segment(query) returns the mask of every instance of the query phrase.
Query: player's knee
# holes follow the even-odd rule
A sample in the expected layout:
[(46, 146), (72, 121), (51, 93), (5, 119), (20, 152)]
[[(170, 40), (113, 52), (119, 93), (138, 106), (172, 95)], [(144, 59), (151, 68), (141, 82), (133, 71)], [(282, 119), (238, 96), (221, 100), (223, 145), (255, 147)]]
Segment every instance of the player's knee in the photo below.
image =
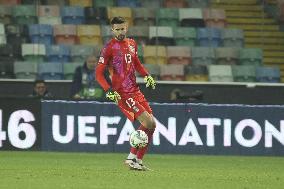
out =
[(156, 127), (156, 123), (154, 117), (152, 117), (152, 129), (155, 129)]
[(149, 129), (155, 129), (156, 125), (154, 119), (152, 118), (148, 119), (147, 119), (146, 123), (146, 127)]

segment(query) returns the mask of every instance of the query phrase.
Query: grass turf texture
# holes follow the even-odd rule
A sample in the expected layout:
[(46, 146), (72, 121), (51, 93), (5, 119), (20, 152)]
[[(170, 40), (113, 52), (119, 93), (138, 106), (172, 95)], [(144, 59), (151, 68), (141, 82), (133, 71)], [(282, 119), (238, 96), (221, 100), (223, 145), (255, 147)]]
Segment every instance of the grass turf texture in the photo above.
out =
[(114, 188), (125, 189), (129, 188), (142, 189), (155, 189), (159, 188), (168, 189), (178, 188), (203, 189), (213, 188), (220, 189), (224, 188), (237, 189), (283, 189), (284, 185), (284, 158), (278, 157), (254, 157), (232, 156), (207, 156), (185, 155), (158, 155), (150, 154), (145, 157), (145, 161), (154, 171), (141, 172), (129, 170), (122, 164), (126, 154), (108, 154), (86, 153), (62, 153), (40, 152), (12, 152), (0, 151), (0, 189), (7, 189), (25, 188), (30, 189), (43, 189), (47, 188), (58, 189), (81, 189), (95, 188), (110, 189)]

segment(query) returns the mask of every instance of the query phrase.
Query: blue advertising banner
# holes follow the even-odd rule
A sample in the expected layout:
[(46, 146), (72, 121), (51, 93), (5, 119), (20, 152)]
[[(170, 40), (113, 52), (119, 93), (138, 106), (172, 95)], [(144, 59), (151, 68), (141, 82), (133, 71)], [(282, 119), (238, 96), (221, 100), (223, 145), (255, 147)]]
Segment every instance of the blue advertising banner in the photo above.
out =
[[(193, 104), (186, 104), (182, 103), (174, 104), (166, 104), (152, 103), (151, 106), (153, 110), (157, 126), (150, 149), (152, 153), (206, 154), (241, 155), (284, 155), (284, 106), (267, 106), (235, 105)], [(42, 149), (54, 151), (74, 151), (97, 152), (127, 152), (129, 149), (128, 139), (131, 132), (138, 127), (138, 123), (133, 124), (123, 115), (115, 104), (109, 103), (82, 101), (58, 101), (44, 100), (42, 103)]]

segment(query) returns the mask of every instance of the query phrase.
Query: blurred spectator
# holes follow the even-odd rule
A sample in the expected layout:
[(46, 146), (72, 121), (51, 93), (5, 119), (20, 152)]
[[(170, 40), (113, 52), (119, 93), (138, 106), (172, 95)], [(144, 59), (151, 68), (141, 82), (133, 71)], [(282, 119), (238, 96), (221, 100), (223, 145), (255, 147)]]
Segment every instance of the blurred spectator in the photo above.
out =
[(175, 89), (171, 92), (170, 97), (171, 101), (176, 102), (183, 102), (187, 103), (192, 102), (199, 102), (203, 100), (203, 92), (199, 90), (194, 91), (191, 93), (186, 93), (182, 91), (179, 89)]
[(90, 55), (87, 59), (83, 66), (79, 66), (76, 68), (72, 83), (71, 90), (71, 98), (78, 99), (94, 99), (99, 100), (104, 98), (104, 91), (96, 81), (94, 72), (97, 62), (97, 57), (93, 55)]
[(43, 98), (47, 98), (54, 97), (49, 92), (47, 88), (46, 84), (44, 80), (37, 80), (34, 82), (33, 91), (31, 95), (28, 96), (32, 97)]

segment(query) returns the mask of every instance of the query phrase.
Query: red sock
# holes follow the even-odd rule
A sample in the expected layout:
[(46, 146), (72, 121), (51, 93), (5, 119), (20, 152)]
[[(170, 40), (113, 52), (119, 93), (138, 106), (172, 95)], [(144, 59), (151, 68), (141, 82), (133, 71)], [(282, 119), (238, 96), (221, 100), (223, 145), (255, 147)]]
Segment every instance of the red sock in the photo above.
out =
[(137, 148), (131, 147), (130, 150), (131, 153), (136, 155), (138, 150)]
[(137, 159), (141, 159), (142, 161), (143, 157), (147, 151), (149, 145), (152, 140), (152, 137), (155, 129), (149, 129), (143, 126), (144, 125), (139, 125), (141, 126), (137, 129), (139, 130), (142, 130), (147, 134), (148, 138), (148, 145), (146, 147), (139, 149), (138, 150), (136, 154), (137, 154)]

